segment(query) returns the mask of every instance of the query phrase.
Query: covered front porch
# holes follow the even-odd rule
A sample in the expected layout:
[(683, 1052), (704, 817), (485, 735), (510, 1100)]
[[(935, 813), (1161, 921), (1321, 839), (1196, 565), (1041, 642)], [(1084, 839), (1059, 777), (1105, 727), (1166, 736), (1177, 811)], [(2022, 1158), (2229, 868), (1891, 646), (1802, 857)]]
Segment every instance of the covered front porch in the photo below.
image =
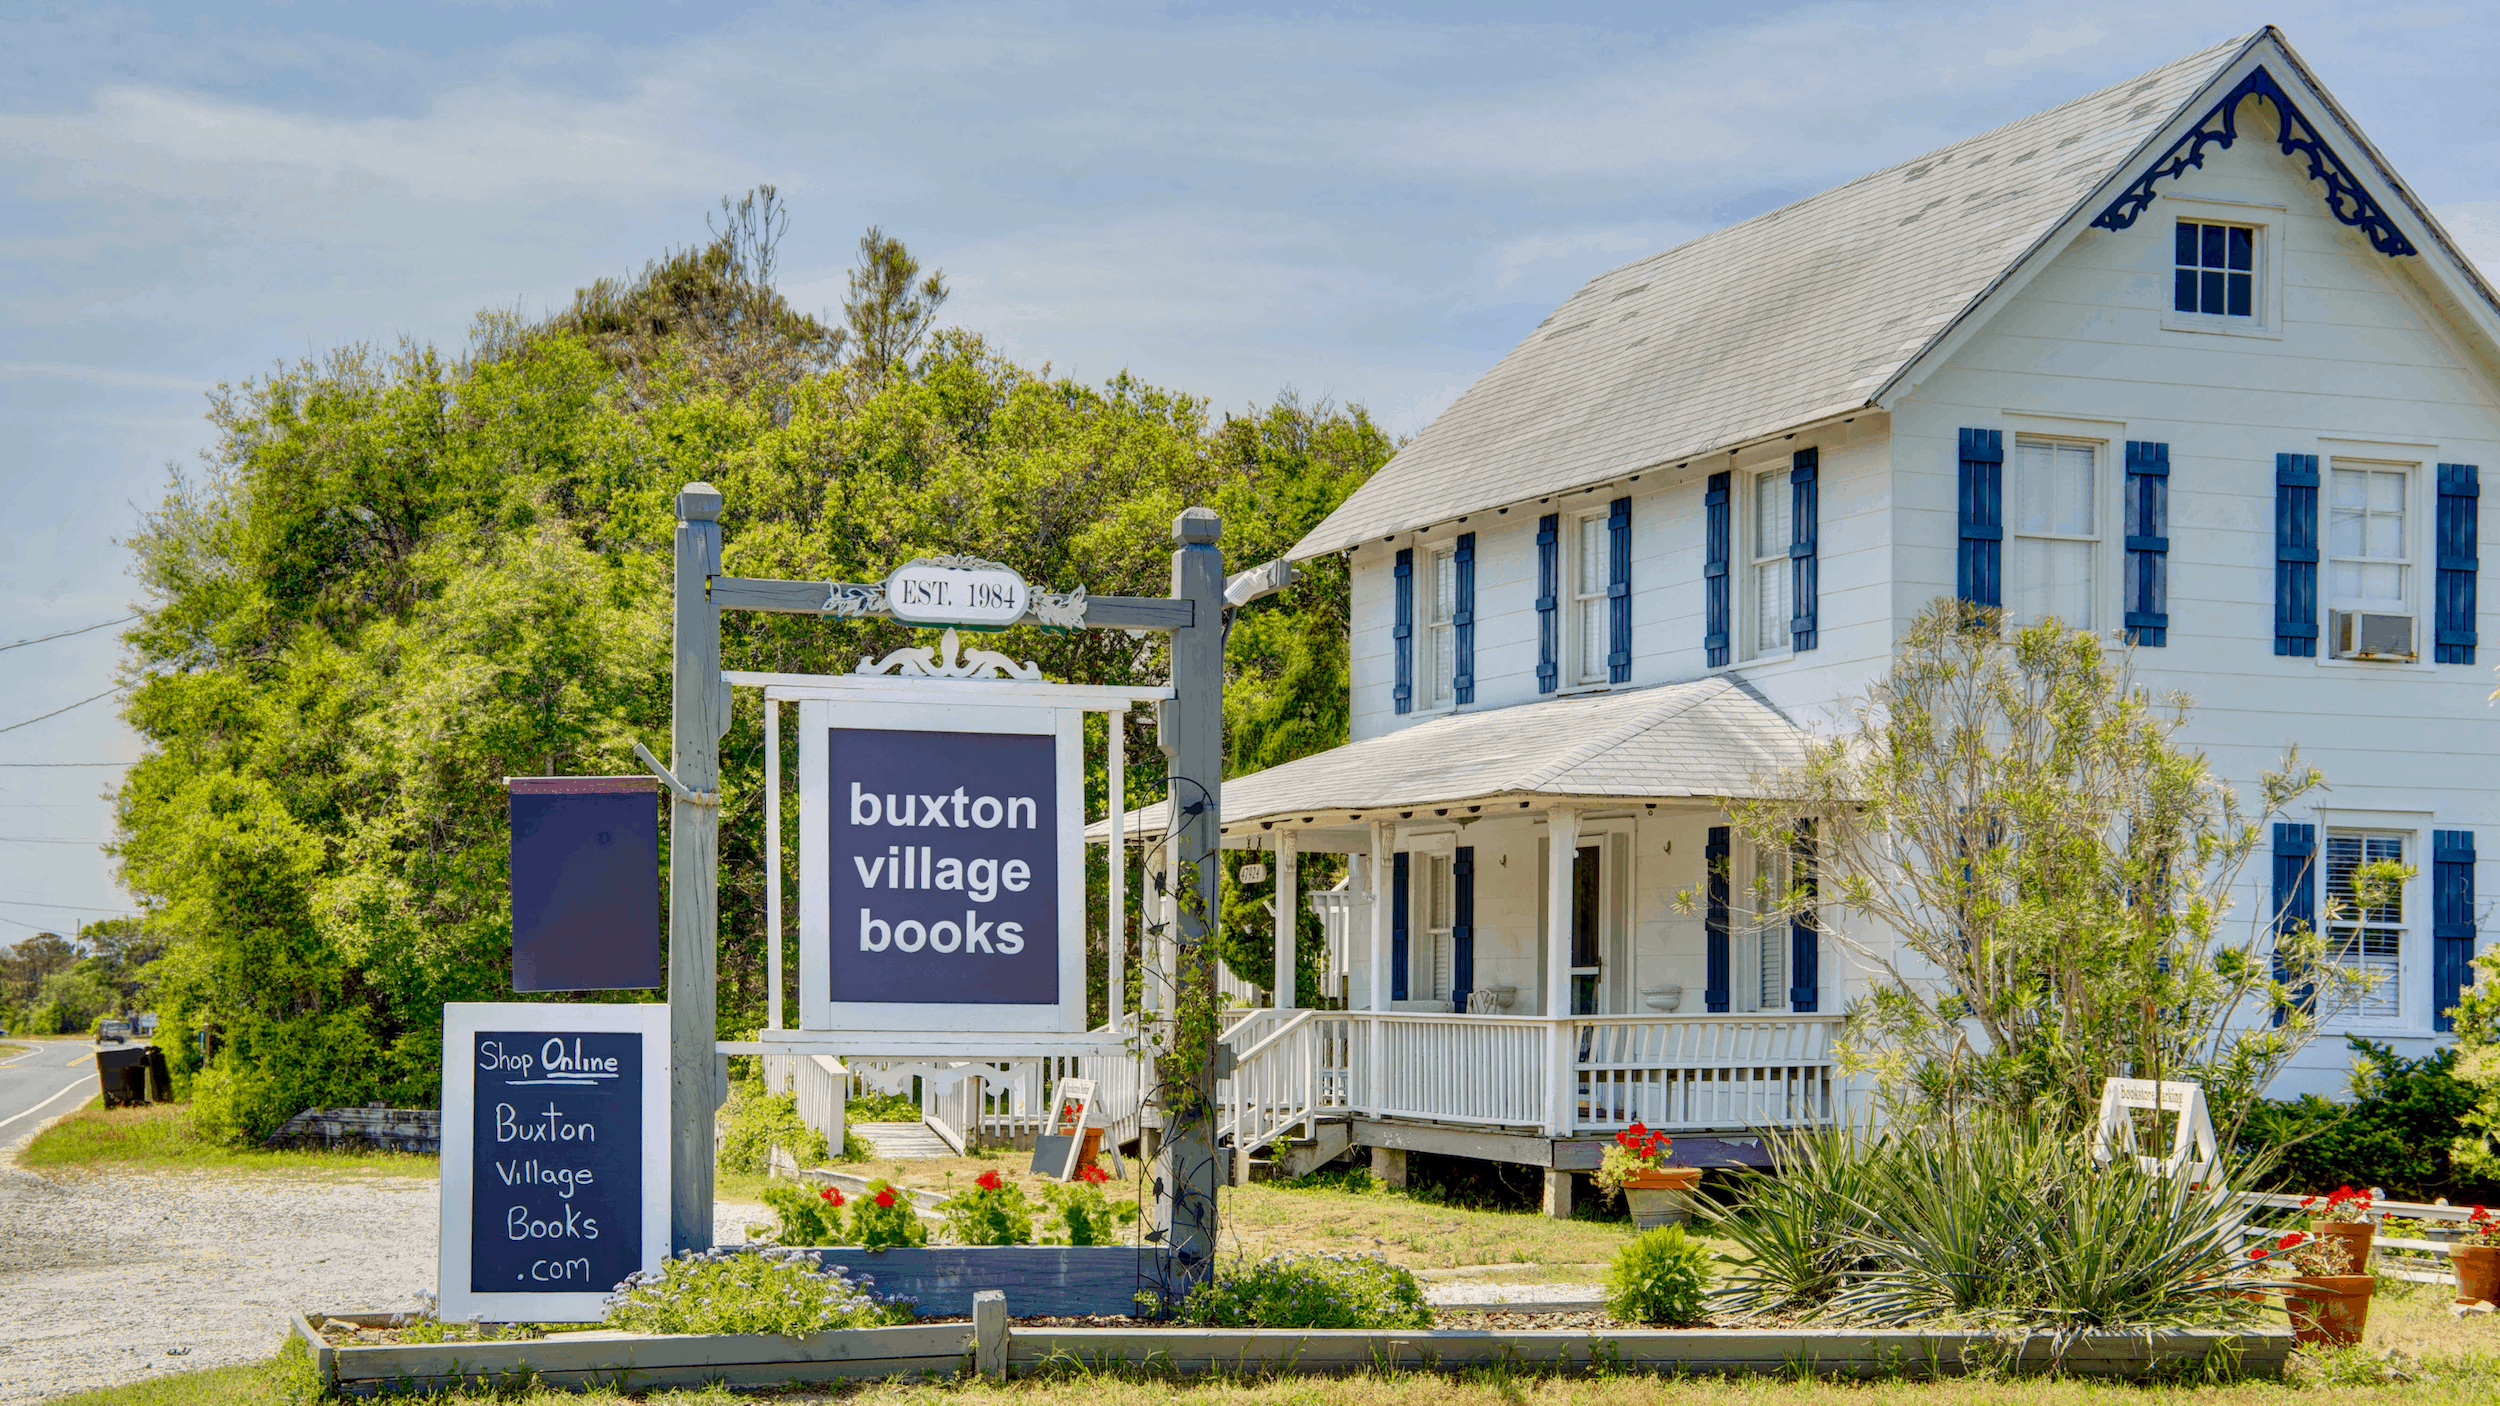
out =
[[(1801, 757), (1805, 735), (1740, 681), (1714, 679), (1437, 718), (1224, 784), (1223, 839), (1231, 864), (1262, 863), (1274, 888), (1276, 971), (1261, 991), (1233, 977), (1247, 1002), (1226, 1038), (1236, 1063), (1224, 1086), (1224, 1134), (1242, 1152), (1267, 1146), (1283, 1165), (1353, 1146), (1448, 1153), (1542, 1166), (1559, 1175), (1593, 1168), (1603, 1142), (1635, 1120), (1678, 1134), (1678, 1163), (1758, 1162), (1758, 1132), (1830, 1119), (1843, 1098), (1833, 1056), (1843, 967), (1813, 917), (1756, 916), (1757, 891), (1786, 891), (1809, 859), (1790, 846), (1757, 852), (1732, 833), (1725, 808)], [(1320, 1010), (1294, 1010), (1295, 908), (1318, 909), (1327, 935)], [(1348, 856), (1345, 877), (1319, 894), (1300, 891), (1300, 859), (1315, 852)], [(1160, 805), (1129, 813), (1124, 837), (1162, 838)]]

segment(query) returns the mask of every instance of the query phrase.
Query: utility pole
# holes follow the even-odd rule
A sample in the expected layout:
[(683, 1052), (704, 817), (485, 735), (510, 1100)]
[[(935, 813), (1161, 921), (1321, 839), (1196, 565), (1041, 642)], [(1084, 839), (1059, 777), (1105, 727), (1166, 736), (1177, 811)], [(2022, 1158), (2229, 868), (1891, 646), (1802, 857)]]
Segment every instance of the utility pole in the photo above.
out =
[(706, 482), (687, 483), (676, 497), (679, 519), (675, 536), (673, 707), (671, 770), (678, 785), (671, 788), (669, 927), (671, 1250), (705, 1250), (713, 1245), (715, 1118), (721, 1097), (715, 1041), (718, 817), (718, 744), (728, 725), (727, 689), (720, 675), (719, 610), (710, 597), (710, 581), (720, 571), (722, 495)]

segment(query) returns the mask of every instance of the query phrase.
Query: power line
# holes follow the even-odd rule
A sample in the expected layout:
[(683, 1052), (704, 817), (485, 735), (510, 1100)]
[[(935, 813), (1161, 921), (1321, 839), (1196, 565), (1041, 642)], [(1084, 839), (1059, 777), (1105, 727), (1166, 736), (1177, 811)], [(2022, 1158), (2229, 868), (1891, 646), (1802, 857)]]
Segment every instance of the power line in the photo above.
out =
[(111, 695), (122, 690), (121, 684), (98, 694), (26, 720), (0, 728), (0, 733), (10, 732), (33, 724)]
[(0, 768), (115, 768), (133, 766), (135, 762), (63, 762), (44, 763), (22, 762), (0, 762)]
[(29, 638), (0, 646), (0, 650), (6, 650), (82, 634), (140, 618), (136, 614), (98, 624), (39, 637)]
[(100, 846), (105, 842), (99, 841), (84, 841), (35, 837), (20, 837), (0, 836), (0, 842)]
[(102, 908), (80, 905), (73, 905), (20, 900), (0, 900), (0, 904), (11, 906), (27, 906), (78, 911), (120, 914), (132, 911), (128, 908)]

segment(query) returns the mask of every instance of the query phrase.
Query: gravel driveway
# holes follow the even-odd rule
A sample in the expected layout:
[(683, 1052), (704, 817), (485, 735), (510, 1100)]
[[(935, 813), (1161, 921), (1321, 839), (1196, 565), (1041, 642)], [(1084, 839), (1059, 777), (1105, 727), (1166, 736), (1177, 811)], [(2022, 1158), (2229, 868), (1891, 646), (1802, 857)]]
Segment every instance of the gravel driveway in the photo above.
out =
[[(277, 1180), (122, 1174), (52, 1180), (16, 1170), (0, 1155), (0, 1406), (171, 1372), (263, 1360), (273, 1352), (295, 1310), (413, 1309), (437, 1277), (437, 1184), (430, 1179)], [(722, 1240), (741, 1239), (740, 1225), (765, 1218), (761, 1207), (721, 1205)]]

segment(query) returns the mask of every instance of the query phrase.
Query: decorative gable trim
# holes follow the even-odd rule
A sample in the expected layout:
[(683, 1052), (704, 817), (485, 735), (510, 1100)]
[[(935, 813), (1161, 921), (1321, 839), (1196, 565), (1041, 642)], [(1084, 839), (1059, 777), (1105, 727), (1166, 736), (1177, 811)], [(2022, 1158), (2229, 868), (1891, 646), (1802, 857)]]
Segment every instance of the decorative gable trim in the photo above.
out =
[(2241, 100), (2254, 95), (2274, 104), (2281, 119), (2280, 149), (2285, 156), (2307, 156), (2309, 178), (2325, 185), (2324, 203), (2329, 213), (2346, 225), (2360, 229), (2378, 252), (2393, 258), (2419, 253), (2295, 105), (2263, 65), (2258, 65), (2092, 221), (2093, 226), (2118, 231), (2129, 228), (2157, 197), (2155, 182), (2202, 167), (2207, 146), (2229, 149), (2237, 139), (2236, 112)]

